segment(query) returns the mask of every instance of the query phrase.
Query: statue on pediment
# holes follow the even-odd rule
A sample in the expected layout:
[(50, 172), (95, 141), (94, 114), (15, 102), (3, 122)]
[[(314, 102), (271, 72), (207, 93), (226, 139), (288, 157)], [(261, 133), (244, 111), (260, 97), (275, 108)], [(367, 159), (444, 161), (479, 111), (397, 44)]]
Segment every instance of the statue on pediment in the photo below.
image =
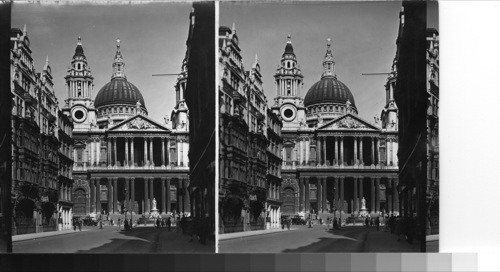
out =
[(155, 127), (151, 124), (147, 122), (146, 123), (143, 119), (137, 118), (127, 124), (127, 128), (130, 129), (154, 129)]

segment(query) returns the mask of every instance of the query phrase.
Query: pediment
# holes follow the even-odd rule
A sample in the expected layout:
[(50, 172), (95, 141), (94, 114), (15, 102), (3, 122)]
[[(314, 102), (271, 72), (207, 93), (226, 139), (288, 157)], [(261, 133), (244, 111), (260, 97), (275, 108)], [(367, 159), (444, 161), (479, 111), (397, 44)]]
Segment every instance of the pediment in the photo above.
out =
[(167, 128), (150, 119), (145, 116), (141, 115), (136, 115), (119, 123), (113, 127), (110, 128), (109, 131), (169, 131)]
[(348, 114), (341, 117), (331, 121), (318, 127), (318, 130), (352, 130), (373, 131), (379, 131), (381, 129), (356, 116)]

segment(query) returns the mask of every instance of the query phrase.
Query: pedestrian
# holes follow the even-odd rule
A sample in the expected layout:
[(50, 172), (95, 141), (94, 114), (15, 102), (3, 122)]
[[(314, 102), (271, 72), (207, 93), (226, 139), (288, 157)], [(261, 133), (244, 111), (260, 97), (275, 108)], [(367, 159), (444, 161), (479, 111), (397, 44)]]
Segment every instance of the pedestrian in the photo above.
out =
[(75, 232), (77, 227), (78, 221), (78, 220), (73, 219), (73, 226)]
[(286, 229), (285, 228), (285, 219), (283, 218), (281, 218), (281, 222), (282, 230)]
[(286, 222), (287, 224), (287, 229), (290, 230), (291, 220), (290, 218), (287, 218)]
[(370, 218), (366, 217), (365, 222), (365, 227), (368, 228), (369, 226), (369, 219)]
[(169, 216), (167, 219), (166, 225), (167, 224), (168, 231), (170, 232), (171, 230), (171, 223), (172, 225), (171, 219)]
[(159, 228), (160, 228), (160, 220), (158, 217), (156, 220), (156, 227)]
[(379, 231), (380, 221), (379, 217), (378, 215), (375, 219), (375, 223), (376, 225), (377, 231)]
[(78, 225), (79, 231), (81, 231), (83, 222), (81, 219), (78, 221)]

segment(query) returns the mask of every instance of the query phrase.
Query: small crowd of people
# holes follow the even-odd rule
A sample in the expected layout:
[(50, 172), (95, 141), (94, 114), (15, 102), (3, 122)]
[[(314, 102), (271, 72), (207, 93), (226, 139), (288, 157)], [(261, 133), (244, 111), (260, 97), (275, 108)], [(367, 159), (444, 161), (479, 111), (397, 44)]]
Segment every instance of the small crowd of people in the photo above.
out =
[(79, 231), (81, 231), (83, 223), (83, 220), (78, 218), (74, 218), (73, 221), (73, 227), (74, 231), (76, 231), (78, 227)]
[(326, 222), (328, 230), (329, 228), (330, 230), (330, 225), (332, 225), (332, 228), (335, 230), (339, 230), (341, 225), (340, 218), (334, 217), (327, 217)]
[(286, 226), (287, 230), (290, 230), (290, 227), (292, 222), (291, 218), (287, 217), (282, 217), (281, 220), (281, 225), (283, 230), (284, 230)]

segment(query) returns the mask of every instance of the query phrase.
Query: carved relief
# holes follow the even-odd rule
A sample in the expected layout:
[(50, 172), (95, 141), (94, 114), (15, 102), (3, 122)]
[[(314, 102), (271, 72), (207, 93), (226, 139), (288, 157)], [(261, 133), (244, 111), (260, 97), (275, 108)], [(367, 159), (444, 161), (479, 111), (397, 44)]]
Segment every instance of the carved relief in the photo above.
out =
[(158, 128), (150, 123), (143, 120), (144, 119), (136, 118), (121, 128), (126, 129), (147, 129), (151, 130), (152, 129), (157, 130)]

